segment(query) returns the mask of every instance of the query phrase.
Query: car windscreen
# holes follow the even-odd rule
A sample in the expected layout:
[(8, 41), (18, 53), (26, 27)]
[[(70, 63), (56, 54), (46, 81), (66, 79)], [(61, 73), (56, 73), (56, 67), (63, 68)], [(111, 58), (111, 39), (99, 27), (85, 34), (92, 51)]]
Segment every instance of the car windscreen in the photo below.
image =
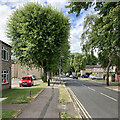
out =
[(30, 77), (23, 77), (22, 80), (30, 80)]

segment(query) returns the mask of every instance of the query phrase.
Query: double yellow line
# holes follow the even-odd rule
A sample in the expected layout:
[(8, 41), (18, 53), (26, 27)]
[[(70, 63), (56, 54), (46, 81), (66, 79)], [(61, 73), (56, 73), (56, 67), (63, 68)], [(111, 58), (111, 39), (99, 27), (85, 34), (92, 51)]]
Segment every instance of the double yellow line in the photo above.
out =
[[(78, 114), (79, 114), (81, 119), (86, 120), (94, 120), (92, 118), (82, 104), (78, 99), (70, 88), (68, 88), (68, 90), (73, 100), (73, 103), (75, 107), (77, 107), (76, 109), (77, 109)], [(76, 106), (76, 105), (77, 105), (77, 106)]]

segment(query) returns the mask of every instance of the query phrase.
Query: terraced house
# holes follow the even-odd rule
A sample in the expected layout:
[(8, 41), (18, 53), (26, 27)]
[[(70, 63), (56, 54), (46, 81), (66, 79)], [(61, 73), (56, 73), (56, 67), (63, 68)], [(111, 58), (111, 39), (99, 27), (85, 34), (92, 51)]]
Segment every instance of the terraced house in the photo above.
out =
[(1, 73), (0, 77), (2, 90), (8, 89), (11, 88), (11, 46), (0, 40), (0, 73)]

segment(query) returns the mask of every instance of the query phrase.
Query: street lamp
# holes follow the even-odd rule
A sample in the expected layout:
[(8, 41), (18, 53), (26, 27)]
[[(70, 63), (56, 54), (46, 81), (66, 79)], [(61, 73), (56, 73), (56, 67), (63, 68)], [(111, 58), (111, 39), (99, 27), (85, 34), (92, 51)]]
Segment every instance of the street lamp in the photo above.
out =
[[(59, 79), (61, 76), (61, 58), (65, 56), (60, 56), (60, 64), (59, 75)], [(60, 80), (60, 82), (61, 82), (61, 81)]]

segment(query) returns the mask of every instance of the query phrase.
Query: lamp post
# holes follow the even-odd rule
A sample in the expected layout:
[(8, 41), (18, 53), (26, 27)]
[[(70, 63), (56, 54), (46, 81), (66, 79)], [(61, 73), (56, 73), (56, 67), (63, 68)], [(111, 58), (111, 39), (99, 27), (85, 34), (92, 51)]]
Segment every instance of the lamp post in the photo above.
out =
[[(61, 76), (61, 58), (65, 56), (60, 56), (60, 64), (59, 75), (59, 79)], [(60, 82), (61, 84), (61, 81)]]
[(29, 65), (27, 65), (27, 75), (29, 75)]

